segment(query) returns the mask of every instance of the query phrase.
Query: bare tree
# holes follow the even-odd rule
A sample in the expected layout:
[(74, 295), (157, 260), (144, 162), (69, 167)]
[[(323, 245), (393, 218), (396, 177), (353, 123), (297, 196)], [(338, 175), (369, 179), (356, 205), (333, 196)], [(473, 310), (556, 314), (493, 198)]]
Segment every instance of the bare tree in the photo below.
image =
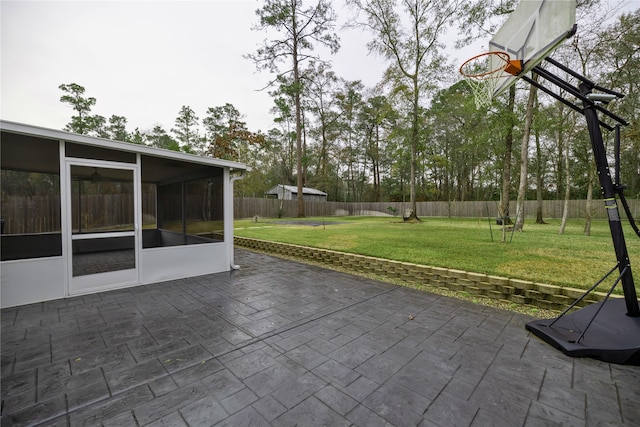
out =
[(447, 60), (442, 54), (443, 45), (442, 40), (445, 30), (453, 25), (462, 9), (462, 0), (403, 0), (399, 2), (391, 0), (347, 0), (348, 4), (352, 5), (365, 16), (363, 21), (356, 20), (353, 24), (368, 29), (374, 34), (369, 46), (370, 51), (380, 54), (392, 63), (386, 74), (393, 87), (393, 93), (406, 93), (411, 100), (409, 146), (411, 154), (410, 191), (411, 212), (409, 219), (417, 220), (416, 197), (417, 151), (420, 131), (419, 126), (419, 116), (420, 102), (426, 93), (435, 90), (444, 73), (449, 71)]
[[(293, 75), (293, 82), (289, 90), (294, 97), (296, 129), (297, 180), (298, 194), (298, 217), (305, 217), (303, 194), (304, 185), (302, 139), (302, 112), (301, 101), (302, 87), (300, 63), (307, 59), (320, 59), (312, 54), (314, 42), (329, 48), (332, 54), (339, 50), (339, 39), (333, 31), (333, 25), (337, 18), (329, 1), (325, 0), (319, 0), (310, 6), (303, 6), (303, 0), (266, 0), (263, 7), (255, 12), (260, 22), (252, 28), (262, 32), (274, 29), (279, 34), (281, 38), (266, 39), (261, 47), (254, 53), (246, 56), (255, 62), (258, 70), (268, 70), (272, 72), (279, 72), (279, 66), (282, 62), (289, 63), (291, 67), (280, 74)], [(271, 84), (275, 84), (279, 79), (274, 79)]]

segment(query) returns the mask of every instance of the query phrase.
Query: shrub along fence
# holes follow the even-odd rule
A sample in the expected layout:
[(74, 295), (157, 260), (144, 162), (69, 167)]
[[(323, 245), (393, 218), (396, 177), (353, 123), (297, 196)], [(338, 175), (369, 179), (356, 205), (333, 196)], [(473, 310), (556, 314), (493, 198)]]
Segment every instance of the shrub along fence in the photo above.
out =
[[(373, 216), (394, 215), (402, 218), (410, 208), (410, 204), (401, 202), (329, 202), (305, 201), (305, 215), (318, 217), (323, 216)], [(448, 202), (417, 202), (417, 217), (483, 217), (498, 218), (498, 203), (494, 201), (487, 202), (483, 201)], [(236, 219), (252, 218), (256, 216), (269, 218), (286, 217), (296, 217), (298, 213), (298, 200), (279, 200), (271, 198), (234, 198), (234, 215)], [(542, 209), (544, 219), (558, 219), (562, 217), (564, 200), (545, 200)], [(586, 218), (586, 200), (569, 200), (569, 218)], [(602, 200), (592, 200), (592, 218), (606, 219), (606, 212)], [(537, 201), (525, 201), (525, 218), (535, 218), (537, 209)], [(640, 218), (640, 203), (638, 199), (628, 200), (632, 214), (637, 218)], [(513, 201), (510, 205), (510, 214), (513, 219), (516, 215), (516, 205)]]

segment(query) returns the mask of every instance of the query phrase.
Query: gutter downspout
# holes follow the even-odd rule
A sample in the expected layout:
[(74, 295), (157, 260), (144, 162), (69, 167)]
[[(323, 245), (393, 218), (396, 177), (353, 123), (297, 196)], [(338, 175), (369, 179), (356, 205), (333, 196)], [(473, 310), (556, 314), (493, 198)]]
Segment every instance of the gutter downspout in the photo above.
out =
[(246, 170), (241, 170), (238, 175), (231, 175), (232, 171), (230, 169), (229, 188), (229, 195), (228, 202), (230, 207), (231, 213), (231, 217), (229, 221), (230, 225), (230, 232), (229, 234), (231, 241), (229, 248), (230, 254), (229, 252), (230, 266), (231, 270), (239, 270), (241, 266), (235, 264), (234, 251), (235, 244), (234, 243), (233, 227), (234, 215), (233, 211), (234, 187), (234, 183), (235, 181), (244, 179)]

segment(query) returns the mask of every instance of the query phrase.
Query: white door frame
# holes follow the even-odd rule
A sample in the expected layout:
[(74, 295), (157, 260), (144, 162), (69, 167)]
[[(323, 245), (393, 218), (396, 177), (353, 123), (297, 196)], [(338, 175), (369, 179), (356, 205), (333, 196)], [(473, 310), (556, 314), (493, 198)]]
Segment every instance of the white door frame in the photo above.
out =
[[(140, 275), (141, 229), (140, 231), (141, 217), (140, 194), (141, 188), (139, 174), (139, 168), (137, 164), (97, 160), (72, 158), (66, 157), (65, 162), (65, 185), (64, 192), (66, 200), (66, 216), (65, 220), (66, 230), (64, 238), (66, 242), (67, 276), (66, 294), (71, 296), (115, 289), (139, 284)], [(94, 233), (73, 236), (72, 211), (72, 191), (71, 166), (79, 166), (126, 170), (132, 171), (133, 176), (134, 218), (134, 230), (130, 232)], [(73, 277), (73, 240), (101, 237), (123, 237), (133, 235), (135, 252), (135, 268), (130, 269)]]

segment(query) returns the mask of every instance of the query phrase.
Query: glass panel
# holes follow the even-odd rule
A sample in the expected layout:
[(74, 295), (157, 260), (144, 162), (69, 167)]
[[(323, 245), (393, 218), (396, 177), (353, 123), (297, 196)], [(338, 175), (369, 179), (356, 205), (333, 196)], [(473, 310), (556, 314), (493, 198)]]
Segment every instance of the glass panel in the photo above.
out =
[(58, 256), (62, 256), (59, 161), (59, 142), (55, 141), (2, 132), (0, 148), (1, 169), (0, 178), (0, 191), (1, 195), (0, 208), (1, 260), (12, 260)]
[(111, 149), (67, 142), (65, 145), (65, 153), (67, 157), (72, 157), (82, 159), (91, 159), (136, 164), (136, 153), (126, 152)]
[[(223, 177), (223, 168), (146, 156), (142, 155), (141, 159), (143, 234), (143, 248), (152, 248), (207, 243), (223, 241), (224, 220), (223, 199), (224, 182)], [(185, 175), (193, 179), (184, 180)]]
[(157, 212), (156, 214), (157, 198), (156, 185), (152, 183), (142, 183), (142, 217), (143, 229), (153, 229), (157, 228)]
[(158, 228), (175, 232), (181, 233), (183, 232), (182, 209), (182, 182), (168, 185), (163, 185), (158, 187)]
[(186, 221), (186, 232), (191, 235), (217, 240), (224, 240), (223, 213), (223, 198), (222, 177), (215, 177), (213, 178), (203, 179), (191, 181), (185, 184), (186, 200), (186, 207), (185, 211)]
[(116, 237), (76, 240), (73, 241), (73, 277), (135, 268), (135, 240), (134, 236), (126, 236), (124, 237)]
[[(150, 219), (145, 225), (143, 232), (143, 248), (150, 248), (208, 243), (224, 241), (223, 180), (222, 175), (209, 178), (205, 178), (157, 186), (157, 194), (151, 193), (151, 187), (147, 187), (147, 195), (143, 194), (143, 216)], [(157, 212), (151, 208), (151, 200), (157, 195)], [(157, 221), (155, 228), (151, 219), (154, 213)], [(144, 206), (147, 199), (147, 211)]]
[(134, 231), (134, 223), (133, 170), (121, 170), (80, 166), (72, 165), (71, 170), (72, 200), (72, 228), (74, 234), (121, 231)]
[(135, 239), (133, 235), (116, 237), (110, 234), (116, 232), (134, 232), (135, 226), (133, 171), (107, 168), (71, 165), (71, 198), (72, 232), (74, 236), (90, 233), (103, 233), (104, 237), (73, 239), (73, 277), (135, 268)]

